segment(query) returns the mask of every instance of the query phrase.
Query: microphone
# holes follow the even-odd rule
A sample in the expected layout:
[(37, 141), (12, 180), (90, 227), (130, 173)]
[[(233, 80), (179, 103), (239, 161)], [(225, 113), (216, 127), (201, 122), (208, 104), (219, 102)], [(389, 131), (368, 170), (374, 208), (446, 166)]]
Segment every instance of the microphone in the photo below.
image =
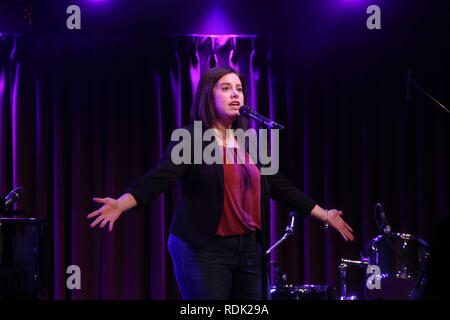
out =
[(386, 218), (386, 213), (385, 215), (384, 207), (379, 203), (377, 203), (375, 207), (375, 211), (377, 212), (378, 207), (379, 209), (379, 217), (376, 215), (377, 224), (379, 229), (385, 234), (390, 234), (391, 232), (391, 228)]
[(411, 76), (412, 72), (410, 69), (407, 73), (406, 82), (406, 93), (405, 98), (407, 101), (411, 101), (411, 86), (412, 78)]
[(252, 119), (257, 122), (271, 129), (282, 129), (285, 127), (267, 118), (260, 114), (256, 111), (247, 106), (241, 106), (239, 110), (240, 115), (244, 116), (244, 117)]
[(21, 187), (17, 187), (17, 188), (10, 192), (6, 198), (4, 200), (4, 208), (5, 210), (13, 204), (18, 201), (24, 198), (25, 196), (25, 189), (24, 189)]

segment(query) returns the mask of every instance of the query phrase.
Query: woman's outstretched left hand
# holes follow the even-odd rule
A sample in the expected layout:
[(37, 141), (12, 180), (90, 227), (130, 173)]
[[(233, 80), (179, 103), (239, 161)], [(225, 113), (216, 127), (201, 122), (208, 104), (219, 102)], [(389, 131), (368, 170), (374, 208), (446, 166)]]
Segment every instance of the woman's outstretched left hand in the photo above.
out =
[(343, 212), (338, 210), (334, 209), (332, 210), (328, 210), (328, 221), (329, 225), (336, 229), (339, 232), (346, 242), (355, 240), (354, 239), (353, 232), (353, 230), (344, 220), (341, 216), (342, 216)]

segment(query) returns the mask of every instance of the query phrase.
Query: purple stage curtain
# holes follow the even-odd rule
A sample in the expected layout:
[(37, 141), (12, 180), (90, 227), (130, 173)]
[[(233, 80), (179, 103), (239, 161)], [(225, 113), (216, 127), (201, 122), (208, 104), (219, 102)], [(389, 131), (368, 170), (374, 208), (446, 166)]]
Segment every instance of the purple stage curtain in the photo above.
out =
[[(90, 228), (86, 215), (99, 207), (91, 201), (93, 197), (119, 197), (129, 184), (156, 165), (175, 128), (189, 123), (189, 112), (196, 86), (201, 75), (213, 66), (229, 64), (244, 74), (249, 86), (249, 105), (287, 127), (280, 135), (280, 168), (287, 178), (326, 208), (336, 208), (344, 211), (344, 217), (355, 231), (355, 243), (345, 243), (334, 230), (324, 232), (322, 224), (312, 219), (297, 222), (295, 235), (271, 255), (287, 274), (289, 284), (327, 284), (340, 288), (338, 265), (341, 257), (357, 259), (377, 231), (372, 218), (375, 202), (383, 203), (395, 232), (411, 233), (428, 241), (438, 220), (448, 214), (450, 173), (448, 168), (450, 127), (447, 115), (427, 102), (408, 104), (403, 99), (404, 69), (387, 64), (377, 70), (352, 66), (353, 60), (341, 65), (334, 60), (332, 69), (323, 68), (329, 61), (304, 66), (289, 52), (291, 44), (275, 45), (268, 38), (252, 36), (211, 36), (191, 35), (154, 38), (144, 35), (99, 35), (78, 34), (41, 36), (37, 38), (3, 36), (0, 41), (0, 194), (5, 195), (14, 187), (23, 186), (28, 196), (14, 207), (28, 211), (28, 216), (49, 219), (49, 284), (47, 297), (51, 299), (180, 299), (166, 245), (169, 225), (179, 197), (177, 186), (152, 202), (149, 208), (126, 211), (115, 224), (113, 232)], [(270, 228), (272, 243), (279, 238), (290, 221), (287, 207), (273, 202)], [(81, 290), (68, 290), (66, 269), (70, 264), (81, 267)], [(443, 81), (430, 84), (438, 96), (447, 97)]]
[[(152, 202), (151, 206), (139, 212), (131, 211), (124, 213), (112, 232), (90, 228), (86, 215), (97, 207), (92, 201), (92, 197), (119, 197), (128, 185), (156, 164), (169, 140), (173, 130), (189, 123), (189, 113), (193, 95), (201, 74), (216, 65), (231, 65), (246, 76), (249, 85), (250, 101), (267, 111), (273, 90), (269, 85), (270, 71), (270, 51), (267, 40), (252, 36), (178, 36), (150, 41), (144, 38), (124, 36), (82, 36), (73, 37), (51, 36), (34, 39), (5, 37), (2, 41), (1, 98), (1, 193), (6, 194), (12, 187), (23, 186), (29, 195), (15, 207), (27, 210), (30, 217), (41, 217), (49, 220), (51, 237), (49, 274), (51, 275), (49, 297), (59, 299), (175, 299), (180, 297), (173, 274), (171, 262), (166, 247), (168, 228), (179, 195), (175, 185), (170, 192)], [(82, 289), (70, 291), (66, 289), (66, 267), (77, 264), (81, 269)]]

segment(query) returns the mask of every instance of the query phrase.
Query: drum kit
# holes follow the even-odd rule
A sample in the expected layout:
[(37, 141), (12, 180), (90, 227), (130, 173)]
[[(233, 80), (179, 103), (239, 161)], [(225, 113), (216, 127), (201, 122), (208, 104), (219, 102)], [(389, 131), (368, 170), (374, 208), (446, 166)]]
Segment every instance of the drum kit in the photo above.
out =
[[(351, 260), (342, 258), (339, 267), (341, 278), (341, 300), (357, 299), (370, 300), (411, 300), (420, 298), (420, 294), (425, 282), (425, 278), (429, 253), (429, 248), (426, 242), (409, 234), (399, 233), (392, 233), (385, 235), (378, 235), (370, 240), (367, 252), (369, 256), (363, 257), (359, 260)], [(349, 295), (347, 280), (347, 274), (350, 268), (362, 268), (366, 270), (364, 279), (362, 285), (358, 288), (360, 293), (362, 292), (362, 297)]]
[[(299, 286), (284, 284), (287, 277), (278, 267), (274, 261), (269, 262), (274, 266), (276, 272), (275, 283), (270, 290), (270, 299), (275, 300), (411, 300), (420, 299), (425, 284), (429, 257), (429, 245), (422, 239), (406, 233), (392, 233), (386, 219), (383, 207), (378, 203), (375, 207), (375, 219), (381, 234), (374, 237), (369, 241), (366, 256), (361, 255), (360, 259), (354, 260), (342, 258), (338, 267), (340, 272), (341, 288), (339, 293), (335, 287), (323, 285), (303, 285)], [(286, 228), (286, 233), (279, 241), (266, 252), (267, 255), (293, 232), (295, 214), (291, 213), (292, 220), (290, 226)], [(350, 272), (354, 278), (349, 279)], [(348, 280), (353, 280), (351, 286)]]
[[(285, 284), (287, 278), (285, 273), (281, 272), (274, 260), (268, 263), (276, 269), (275, 285), (270, 288), (269, 300), (385, 300), (398, 299), (402, 300), (419, 298), (426, 278), (429, 249), (426, 242), (409, 234), (399, 233), (391, 233), (381, 205), (377, 204), (375, 210), (376, 220), (381, 234), (371, 239), (367, 251), (367, 256), (354, 260), (342, 258), (338, 267), (340, 272), (341, 282), (340, 295), (334, 287), (325, 285), (291, 285)], [(11, 217), (11, 214), (17, 214), (22, 212), (9, 210), (0, 207), (0, 299), (8, 298), (39, 299), (44, 298), (46, 287), (46, 269), (45, 271), (47, 223), (44, 219)], [(266, 251), (266, 256), (289, 237), (293, 234), (295, 221), (297, 213), (291, 212), (291, 222), (282, 238)], [(358, 276), (356, 289), (359, 294), (354, 295), (348, 283), (349, 277), (349, 272), (355, 269), (364, 271), (362, 276)], [(12, 199), (10, 203), (18, 200), (22, 195), (16, 193), (17, 199)]]

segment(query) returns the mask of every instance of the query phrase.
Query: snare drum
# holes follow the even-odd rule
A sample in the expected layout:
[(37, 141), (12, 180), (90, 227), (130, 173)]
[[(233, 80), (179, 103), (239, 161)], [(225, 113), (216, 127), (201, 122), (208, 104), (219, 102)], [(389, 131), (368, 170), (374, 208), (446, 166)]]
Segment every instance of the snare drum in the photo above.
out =
[(280, 286), (273, 286), (270, 291), (272, 300), (335, 300), (335, 291), (332, 287), (325, 285), (303, 285), (299, 286), (289, 285), (282, 285)]

